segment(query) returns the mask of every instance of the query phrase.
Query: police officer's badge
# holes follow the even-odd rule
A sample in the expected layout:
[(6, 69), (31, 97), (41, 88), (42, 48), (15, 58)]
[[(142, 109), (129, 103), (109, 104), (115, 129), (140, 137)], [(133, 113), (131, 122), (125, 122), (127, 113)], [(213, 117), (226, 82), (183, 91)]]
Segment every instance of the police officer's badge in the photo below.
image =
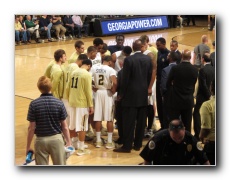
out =
[(198, 150), (202, 151), (203, 149), (202, 142), (197, 142), (197, 146), (196, 144)]
[(152, 140), (151, 140), (148, 145), (149, 149), (152, 150), (155, 148), (155, 142)]
[(164, 60), (166, 59), (162, 58), (162, 62), (166, 61)]
[(193, 145), (189, 144), (187, 146), (187, 151), (190, 152), (191, 152), (192, 148), (192, 146)]

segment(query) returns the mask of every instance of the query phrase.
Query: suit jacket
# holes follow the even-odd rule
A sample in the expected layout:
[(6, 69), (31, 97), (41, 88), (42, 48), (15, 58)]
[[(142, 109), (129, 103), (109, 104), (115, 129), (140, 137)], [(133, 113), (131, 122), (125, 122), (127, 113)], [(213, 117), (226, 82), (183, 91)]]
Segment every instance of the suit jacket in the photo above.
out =
[(167, 89), (171, 87), (170, 103), (170, 107), (176, 109), (188, 109), (193, 107), (194, 105), (194, 99), (193, 95), (195, 87), (195, 84), (197, 80), (198, 74), (198, 69), (191, 64), (190, 62), (186, 62), (182, 61), (181, 63), (176, 66), (172, 67), (168, 77), (167, 84)]
[(177, 64), (181, 63), (181, 53), (178, 49), (176, 52), (179, 56), (180, 57), (176, 62)]
[(126, 58), (125, 57), (123, 68), (120, 91), (121, 94), (122, 106), (129, 107), (136, 107), (147, 106), (148, 104), (148, 87), (151, 79), (152, 73), (152, 64), (151, 59), (149, 56), (145, 55), (140, 52), (136, 52), (136, 53)]
[(176, 65), (175, 63), (171, 64), (168, 64), (170, 65), (166, 67), (162, 70), (161, 77), (161, 93), (163, 97), (167, 91), (166, 85), (169, 73), (172, 67)]
[(203, 68), (200, 69), (198, 79), (198, 83), (197, 99), (196, 98), (197, 103), (203, 103), (205, 101), (209, 100), (209, 99), (211, 95), (210, 88), (211, 82), (215, 77), (215, 71), (214, 67), (210, 64), (206, 64)]

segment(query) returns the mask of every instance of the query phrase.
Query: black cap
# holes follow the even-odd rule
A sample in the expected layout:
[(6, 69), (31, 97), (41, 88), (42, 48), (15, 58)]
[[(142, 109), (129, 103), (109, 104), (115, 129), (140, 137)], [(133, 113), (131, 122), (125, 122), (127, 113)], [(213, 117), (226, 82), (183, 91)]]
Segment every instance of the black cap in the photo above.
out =
[(169, 129), (170, 131), (179, 130), (184, 128), (184, 125), (182, 121), (180, 120), (179, 119), (176, 123), (175, 120), (174, 120), (170, 122), (169, 125)]

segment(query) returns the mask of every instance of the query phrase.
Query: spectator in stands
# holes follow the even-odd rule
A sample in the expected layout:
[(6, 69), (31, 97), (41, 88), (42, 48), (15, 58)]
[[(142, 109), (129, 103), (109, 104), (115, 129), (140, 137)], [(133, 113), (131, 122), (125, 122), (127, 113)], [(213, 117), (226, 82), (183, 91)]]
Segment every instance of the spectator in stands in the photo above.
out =
[(67, 30), (68, 32), (69, 30), (71, 34), (69, 34), (70, 38), (73, 39), (71, 38), (75, 37), (74, 30), (75, 29), (73, 21), (71, 16), (70, 15), (66, 15), (63, 20), (64, 26)]
[(61, 20), (61, 16), (57, 15), (53, 15), (52, 18), (52, 22), (53, 24), (52, 29), (55, 29), (56, 36), (58, 40), (63, 40), (61, 39), (65, 40), (66, 39), (65, 35), (66, 29), (62, 24)]
[(27, 30), (25, 25), (24, 16), (20, 15), (19, 18), (19, 22), (21, 23), (22, 27), (22, 29), (23, 27), (25, 32), (26, 30), (27, 38), (27, 42), (30, 43), (32, 42), (28, 39), (30, 38), (29, 35), (30, 37), (30, 32), (28, 31)]
[(51, 37), (51, 30), (50, 32), (52, 25), (51, 19), (48, 18), (47, 15), (42, 15), (39, 20), (39, 26), (41, 30), (42, 31), (46, 31), (47, 33), (47, 37), (49, 42), (52, 42), (53, 40)]
[(25, 25), (27, 29), (28, 34), (29, 33), (28, 37), (29, 36), (28, 40), (30, 40), (31, 36), (31, 33), (32, 35), (35, 31), (36, 37), (35, 41), (38, 43), (40, 43), (40, 39), (39, 41), (40, 37), (39, 30), (38, 31), (39, 27), (39, 23), (37, 19), (34, 23), (31, 19), (31, 17), (32, 16), (28, 15), (26, 16)]
[(26, 44), (27, 44), (27, 37), (26, 30), (24, 29), (19, 21), (19, 17), (18, 14), (15, 18), (15, 34), (16, 44), (19, 44), (20, 42), (20, 35), (22, 35), (22, 40), (23, 40), (22, 42)]
[(89, 25), (87, 24), (83, 24), (82, 20), (81, 20), (80, 16), (76, 15), (73, 15), (72, 18), (74, 25), (78, 30), (78, 33), (77, 38), (81, 38), (82, 36), (81, 32), (82, 28), (84, 28), (85, 34), (85, 36), (88, 36), (88, 31)]

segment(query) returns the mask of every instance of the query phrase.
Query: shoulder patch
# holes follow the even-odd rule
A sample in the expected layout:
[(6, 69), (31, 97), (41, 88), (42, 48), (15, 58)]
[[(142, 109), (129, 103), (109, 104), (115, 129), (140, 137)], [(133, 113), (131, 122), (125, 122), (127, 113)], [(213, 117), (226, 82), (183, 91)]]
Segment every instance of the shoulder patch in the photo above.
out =
[(155, 142), (152, 140), (151, 140), (148, 145), (149, 149), (152, 150), (155, 148)]
[(196, 144), (198, 150), (202, 151), (203, 149), (203, 147), (202, 142), (197, 142), (197, 146)]

